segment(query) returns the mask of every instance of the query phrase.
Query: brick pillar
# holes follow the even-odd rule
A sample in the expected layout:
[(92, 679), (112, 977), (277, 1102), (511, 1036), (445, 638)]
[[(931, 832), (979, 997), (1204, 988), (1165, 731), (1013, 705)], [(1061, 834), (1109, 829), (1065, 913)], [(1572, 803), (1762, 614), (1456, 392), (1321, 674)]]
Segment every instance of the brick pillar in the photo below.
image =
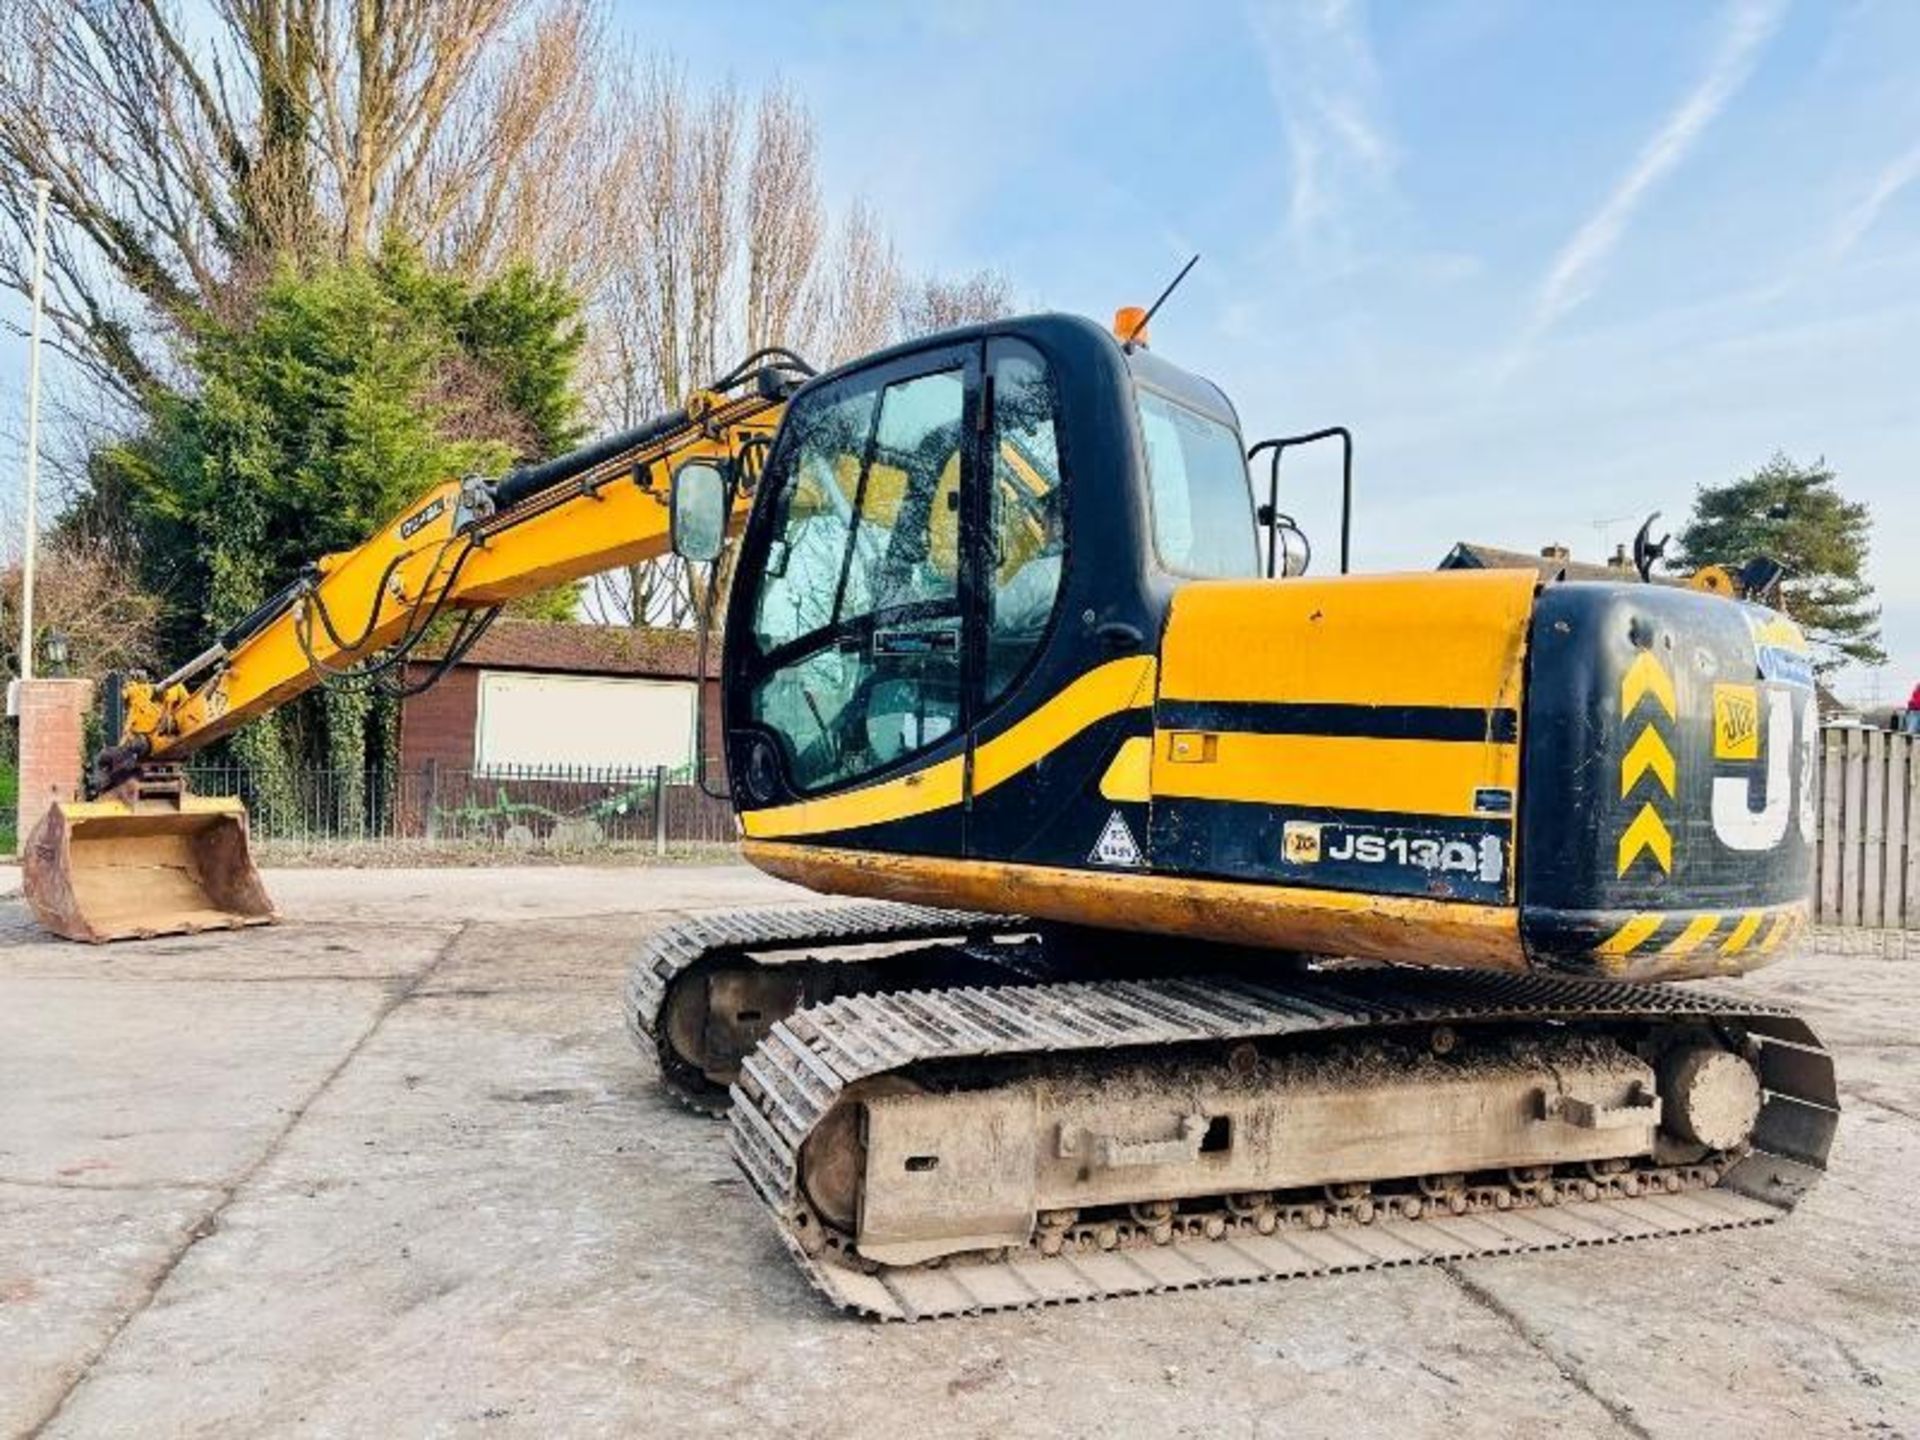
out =
[(75, 678), (38, 678), (19, 683), (19, 740), (18, 843), (23, 853), (30, 835), (52, 803), (80, 797), (84, 770), (84, 721), (92, 694), (92, 681)]

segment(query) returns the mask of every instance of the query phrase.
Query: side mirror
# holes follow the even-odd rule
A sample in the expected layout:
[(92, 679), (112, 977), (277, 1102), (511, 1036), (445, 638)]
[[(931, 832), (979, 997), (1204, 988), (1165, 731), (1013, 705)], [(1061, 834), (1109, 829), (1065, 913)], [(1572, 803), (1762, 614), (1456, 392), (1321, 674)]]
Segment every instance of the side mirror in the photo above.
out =
[(670, 507), (670, 537), (673, 553), (690, 562), (709, 563), (719, 558), (725, 541), (728, 505), (728, 486), (725, 472), (711, 460), (689, 460), (673, 473)]
[(1278, 552), (1279, 562), (1276, 568), (1281, 575), (1289, 578), (1305, 574), (1310, 565), (1312, 556), (1311, 545), (1306, 535), (1290, 517), (1281, 516), (1276, 519), (1273, 530), (1273, 543)]

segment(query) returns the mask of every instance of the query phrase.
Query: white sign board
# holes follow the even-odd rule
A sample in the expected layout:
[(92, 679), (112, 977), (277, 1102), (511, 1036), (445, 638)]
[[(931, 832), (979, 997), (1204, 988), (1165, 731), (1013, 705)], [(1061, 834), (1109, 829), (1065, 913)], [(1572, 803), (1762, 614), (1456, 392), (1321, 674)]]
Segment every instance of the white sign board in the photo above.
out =
[(597, 768), (632, 770), (662, 766), (677, 770), (693, 759), (696, 688), (694, 683), (623, 678), (484, 671), (480, 675), (475, 729), (475, 770)]

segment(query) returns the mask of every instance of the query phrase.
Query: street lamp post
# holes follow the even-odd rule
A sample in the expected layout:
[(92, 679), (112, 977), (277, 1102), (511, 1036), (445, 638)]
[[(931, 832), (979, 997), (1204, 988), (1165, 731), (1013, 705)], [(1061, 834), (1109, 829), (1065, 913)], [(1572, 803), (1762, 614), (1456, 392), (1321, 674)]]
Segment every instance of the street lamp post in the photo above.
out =
[[(37, 532), (37, 490), (40, 383), (40, 337), (44, 304), (45, 249), (50, 184), (45, 178), (35, 180), (36, 202), (35, 239), (27, 381), (27, 422), (25, 468), (25, 532), (23, 537), (19, 661), (20, 681), (31, 680), (33, 673), (33, 594)], [(18, 713), (17, 686), (9, 691), (9, 713)]]

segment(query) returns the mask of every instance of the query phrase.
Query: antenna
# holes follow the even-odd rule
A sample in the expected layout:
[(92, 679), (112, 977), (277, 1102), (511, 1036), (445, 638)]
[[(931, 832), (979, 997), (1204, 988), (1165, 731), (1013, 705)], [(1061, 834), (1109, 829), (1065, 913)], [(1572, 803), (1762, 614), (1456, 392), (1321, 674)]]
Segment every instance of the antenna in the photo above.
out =
[(1130, 351), (1140, 334), (1146, 330), (1148, 324), (1161, 307), (1201, 258), (1196, 252), (1186, 263), (1132, 328), (1122, 343)]
[(1613, 526), (1620, 525), (1637, 518), (1631, 514), (1609, 517), (1593, 517), (1587, 522), (1590, 528), (1594, 531), (1597, 549), (1605, 553), (1610, 532)]

